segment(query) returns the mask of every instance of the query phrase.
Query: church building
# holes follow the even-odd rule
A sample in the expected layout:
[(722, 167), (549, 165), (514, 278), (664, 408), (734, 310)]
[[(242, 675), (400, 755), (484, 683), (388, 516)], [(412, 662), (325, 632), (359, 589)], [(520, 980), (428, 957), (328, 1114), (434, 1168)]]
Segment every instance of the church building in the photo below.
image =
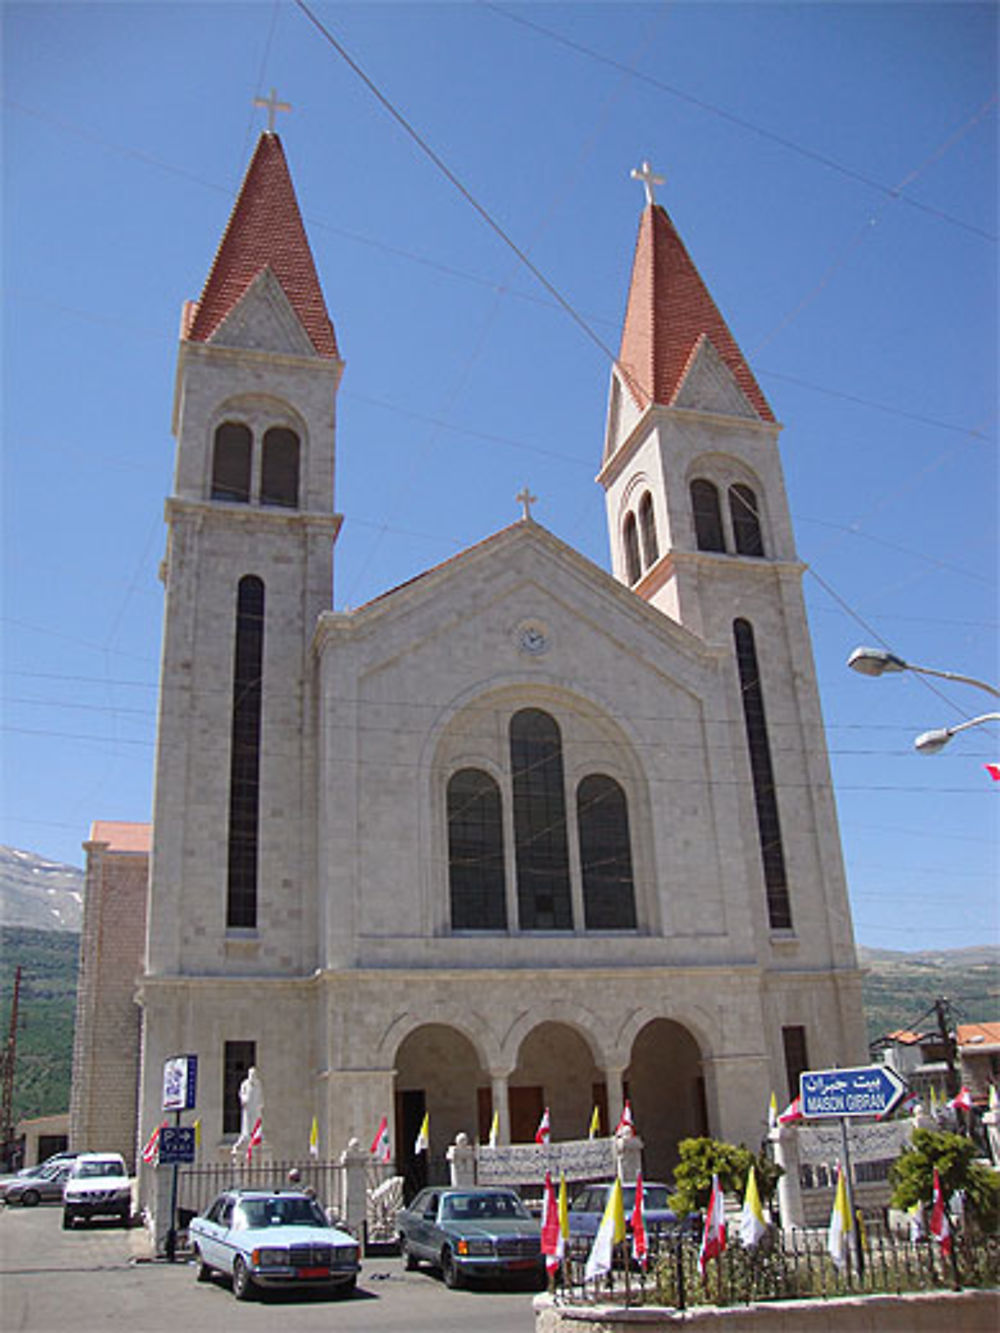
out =
[(338, 439), (336, 405), (343, 364), (278, 135), (261, 135), (200, 299), (184, 307), (176, 382), (174, 488), (166, 503), (165, 610), (145, 959), (137, 990), (141, 1009), (140, 1136), (160, 1123), (163, 1061), (176, 1054), (198, 1055), (202, 1157), (225, 1157), (240, 1128), (239, 1085), (252, 1065), (264, 1085), (263, 1148), (275, 1158), (304, 1157), (315, 1116), (321, 1157), (336, 1157), (354, 1136), (366, 1147), (385, 1114), (396, 1159), (405, 1167), (426, 1112), (434, 1158), (462, 1131), (485, 1140), (496, 1111), (501, 1143), (531, 1140), (546, 1107), (554, 1140), (585, 1138), (596, 1105), (606, 1134), (629, 1099), (651, 1179), (669, 1173), (682, 1137), (705, 1134), (758, 1145), (772, 1090), (782, 1104), (797, 1091), (798, 1071), (864, 1059), (861, 994), (821, 712), (773, 411), (664, 208), (655, 201), (648, 172), (618, 360), (612, 367), (603, 456), (593, 459), (606, 499), (610, 574), (537, 523), (526, 491), (517, 522), (354, 610), (333, 611), (336, 452), (364, 442)]

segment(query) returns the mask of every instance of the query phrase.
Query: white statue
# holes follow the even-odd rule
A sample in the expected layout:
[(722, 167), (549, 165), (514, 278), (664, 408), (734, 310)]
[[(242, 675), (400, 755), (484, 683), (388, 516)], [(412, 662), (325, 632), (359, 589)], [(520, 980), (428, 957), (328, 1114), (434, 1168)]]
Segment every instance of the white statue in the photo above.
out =
[(247, 1150), (255, 1126), (262, 1116), (264, 1102), (262, 1082), (255, 1067), (250, 1067), (239, 1089), (239, 1098), (241, 1106), (241, 1123), (239, 1136), (231, 1149), (231, 1154), (235, 1156)]

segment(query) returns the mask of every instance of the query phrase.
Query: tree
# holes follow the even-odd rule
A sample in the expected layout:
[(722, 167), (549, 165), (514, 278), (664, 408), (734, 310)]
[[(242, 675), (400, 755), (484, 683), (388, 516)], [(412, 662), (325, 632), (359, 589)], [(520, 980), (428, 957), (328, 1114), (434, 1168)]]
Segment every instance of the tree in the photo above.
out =
[(680, 1159), (674, 1173), (675, 1192), (670, 1199), (670, 1205), (679, 1216), (706, 1208), (711, 1187), (713, 1173), (717, 1175), (724, 1192), (742, 1200), (751, 1164), (754, 1166), (762, 1202), (768, 1204), (783, 1170), (762, 1153), (756, 1154), (744, 1145), (735, 1145), (707, 1137), (682, 1140), (679, 1146)]
[(910, 1147), (906, 1148), (891, 1168), (890, 1181), (893, 1187), (891, 1206), (905, 1211), (917, 1203), (932, 1204), (933, 1174), (937, 1168), (943, 1194), (947, 1200), (957, 1191), (964, 1191), (966, 1214), (987, 1232), (995, 1231), (1000, 1220), (1000, 1178), (988, 1168), (975, 1161), (976, 1147), (971, 1140), (955, 1133), (918, 1129), (913, 1134)]

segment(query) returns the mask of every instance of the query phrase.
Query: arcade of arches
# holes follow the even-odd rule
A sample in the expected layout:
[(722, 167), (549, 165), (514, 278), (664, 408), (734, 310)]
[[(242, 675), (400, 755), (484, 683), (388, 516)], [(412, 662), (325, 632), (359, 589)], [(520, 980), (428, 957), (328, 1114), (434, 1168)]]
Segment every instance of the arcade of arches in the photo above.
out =
[(612, 1071), (601, 1067), (596, 1048), (583, 1030), (562, 1022), (540, 1021), (520, 1040), (513, 1069), (491, 1072), (474, 1042), (457, 1028), (439, 1023), (424, 1024), (410, 1032), (398, 1047), (395, 1060), (396, 1136), (400, 1167), (412, 1189), (423, 1183), (427, 1172), (426, 1155), (415, 1156), (413, 1149), (425, 1113), (430, 1119), (433, 1155), (439, 1157), (460, 1131), (486, 1143), (495, 1107), (499, 1113), (501, 1142), (532, 1142), (544, 1108), (549, 1107), (552, 1141), (587, 1138), (594, 1106), (598, 1106), (602, 1135), (612, 1132), (623, 1100), (629, 1099), (637, 1131), (644, 1141), (644, 1169), (649, 1179), (670, 1179), (680, 1139), (710, 1132), (702, 1054), (690, 1030), (675, 1021), (658, 1017), (640, 1029), (620, 1066)]

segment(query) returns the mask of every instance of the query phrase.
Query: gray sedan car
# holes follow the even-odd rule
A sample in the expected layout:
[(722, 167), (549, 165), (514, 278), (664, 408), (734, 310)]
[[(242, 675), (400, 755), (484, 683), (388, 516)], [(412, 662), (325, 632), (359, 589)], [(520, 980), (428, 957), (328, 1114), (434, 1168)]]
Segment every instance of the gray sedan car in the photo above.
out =
[(74, 1164), (70, 1159), (43, 1165), (32, 1174), (20, 1175), (4, 1182), (0, 1188), (4, 1201), (8, 1204), (16, 1203), (30, 1207), (42, 1202), (62, 1202), (64, 1184)]
[(541, 1247), (540, 1227), (513, 1190), (497, 1188), (458, 1188), (432, 1187), (423, 1190), (397, 1217), (397, 1233), (406, 1269), (415, 1269), (422, 1260), (440, 1269), (447, 1287), (460, 1287), (466, 1280), (519, 1276), (541, 1286), (545, 1276)]

